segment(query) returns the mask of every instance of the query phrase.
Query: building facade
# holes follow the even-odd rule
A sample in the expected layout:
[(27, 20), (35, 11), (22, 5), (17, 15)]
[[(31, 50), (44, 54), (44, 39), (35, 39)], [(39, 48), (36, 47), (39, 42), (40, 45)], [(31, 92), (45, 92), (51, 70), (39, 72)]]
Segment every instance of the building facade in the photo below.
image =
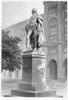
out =
[(67, 2), (46, 2), (42, 3), (44, 4), (44, 23), (45, 35), (46, 39), (47, 55), (47, 78), (54, 79), (67, 79)]
[[(44, 33), (46, 41), (45, 41), (44, 50), (46, 53), (46, 47), (47, 49), (47, 70), (46, 72), (47, 78), (54, 79), (65, 79), (66, 81), (67, 77), (67, 2), (43, 2), (44, 8), (44, 14), (41, 15), (44, 21), (43, 20), (44, 24)], [(23, 28), (26, 24), (27, 22), (28, 24), (28, 20), (26, 20), (24, 21), (19, 23), (11, 26), (4, 29), (6, 31), (10, 30), (10, 34), (13, 36), (17, 36), (21, 38), (22, 42), (19, 45), (23, 52), (26, 48), (26, 39), (24, 33)], [(12, 73), (9, 72), (11, 74), (7, 75), (8, 76), (10, 77), (10, 75), (12, 79), (13, 78), (15, 74), (15, 78), (21, 78), (21, 72), (22, 74), (21, 70), (18, 70), (18, 69)], [(6, 77), (6, 72), (3, 72), (3, 77)]]

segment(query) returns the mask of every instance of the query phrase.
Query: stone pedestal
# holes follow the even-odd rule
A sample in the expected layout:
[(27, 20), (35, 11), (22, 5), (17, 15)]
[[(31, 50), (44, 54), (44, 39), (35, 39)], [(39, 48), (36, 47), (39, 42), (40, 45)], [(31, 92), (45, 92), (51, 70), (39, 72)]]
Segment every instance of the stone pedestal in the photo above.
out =
[(46, 79), (46, 56), (44, 54), (32, 53), (26, 53), (22, 55), (23, 61), (22, 76), (22, 81), (18, 86), (18, 90), (13, 90), (11, 91), (11, 95), (21, 96), (28, 97), (38, 97), (47, 96), (51, 96), (55, 95), (55, 91), (53, 91), (47, 90)]
[[(22, 78), (23, 82), (27, 83), (31, 83), (29, 84), (33, 85), (31, 86), (35, 88), (35, 91), (39, 91), (42, 90), (42, 92), (44, 88), (46, 85), (46, 74), (45, 76), (46, 72), (45, 74), (46, 67), (45, 65), (46, 63), (46, 56), (41, 54), (26, 54), (22, 56), (23, 58), (23, 71)], [(42, 87), (43, 89), (41, 89)]]

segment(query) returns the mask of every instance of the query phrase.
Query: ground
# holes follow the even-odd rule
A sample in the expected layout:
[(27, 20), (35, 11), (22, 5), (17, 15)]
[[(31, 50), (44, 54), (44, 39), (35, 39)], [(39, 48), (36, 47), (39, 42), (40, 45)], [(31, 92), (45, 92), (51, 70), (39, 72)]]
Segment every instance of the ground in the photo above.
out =
[[(56, 90), (56, 94), (64, 97), (65, 96), (66, 96), (67, 91), (66, 93), (67, 89), (67, 82), (63, 80), (53, 80), (47, 79), (47, 81), (46, 81), (50, 89)], [(18, 88), (18, 84), (22, 81), (19, 79), (2, 79), (1, 84), (1, 94), (2, 96), (6, 95), (10, 95), (11, 94), (11, 90), (16, 89)]]

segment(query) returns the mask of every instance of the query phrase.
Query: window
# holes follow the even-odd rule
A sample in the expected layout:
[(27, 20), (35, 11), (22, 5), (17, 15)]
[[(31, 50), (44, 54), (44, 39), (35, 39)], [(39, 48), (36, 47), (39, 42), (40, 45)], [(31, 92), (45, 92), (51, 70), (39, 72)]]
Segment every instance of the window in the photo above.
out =
[(49, 33), (50, 39), (50, 43), (52, 43), (53, 41), (53, 43), (57, 42), (57, 37), (58, 29), (57, 25), (58, 27), (58, 19), (57, 21), (58, 15), (58, 5), (56, 4), (48, 8), (49, 16), (49, 31), (50, 35)]
[(67, 43), (67, 2), (65, 2), (63, 6), (63, 17), (64, 19), (63, 18), (64, 22), (64, 39)]

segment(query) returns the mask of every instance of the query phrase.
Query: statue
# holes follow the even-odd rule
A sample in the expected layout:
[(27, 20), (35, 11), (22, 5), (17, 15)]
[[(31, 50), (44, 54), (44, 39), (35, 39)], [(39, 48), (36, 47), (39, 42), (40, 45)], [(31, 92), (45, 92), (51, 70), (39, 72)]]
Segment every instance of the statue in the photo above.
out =
[(25, 33), (27, 45), (27, 50), (31, 50), (32, 49), (31, 46), (30, 41), (30, 39), (31, 41), (30, 36), (32, 32), (29, 28), (29, 24), (26, 24), (25, 29)]
[(35, 51), (42, 47), (43, 41), (43, 20), (37, 13), (37, 11), (34, 7), (32, 10), (32, 15), (29, 20), (29, 25), (28, 23), (25, 27), (27, 40), (27, 50), (31, 50)]

